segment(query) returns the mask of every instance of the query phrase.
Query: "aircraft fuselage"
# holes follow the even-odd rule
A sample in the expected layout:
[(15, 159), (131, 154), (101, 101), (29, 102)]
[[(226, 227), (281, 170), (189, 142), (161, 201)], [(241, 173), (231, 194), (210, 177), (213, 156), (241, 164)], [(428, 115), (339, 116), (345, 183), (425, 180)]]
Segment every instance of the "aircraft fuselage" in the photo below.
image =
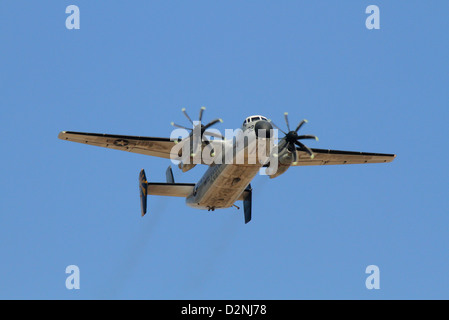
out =
[(227, 208), (233, 206), (245, 189), (259, 171), (261, 165), (241, 164), (218, 164), (210, 167), (196, 185), (192, 194), (185, 199), (188, 206), (200, 209), (207, 209), (212, 210), (220, 208)]
[[(232, 148), (227, 149), (232, 151), (232, 163), (212, 164), (195, 186), (193, 192), (186, 199), (186, 204), (191, 207), (201, 209), (214, 210), (220, 208), (228, 208), (234, 205), (244, 191), (259, 171), (263, 165), (257, 158), (257, 144), (247, 145), (239, 149), (234, 141), (228, 143), (233, 143)], [(254, 124), (256, 121), (243, 127), (243, 134), (248, 138), (258, 139), (255, 135)], [(251, 162), (249, 159), (249, 155), (255, 156)], [(265, 139), (266, 146), (270, 145), (268, 139)], [(238, 159), (243, 159), (243, 163), (239, 162)], [(223, 163), (225, 157), (223, 154)]]

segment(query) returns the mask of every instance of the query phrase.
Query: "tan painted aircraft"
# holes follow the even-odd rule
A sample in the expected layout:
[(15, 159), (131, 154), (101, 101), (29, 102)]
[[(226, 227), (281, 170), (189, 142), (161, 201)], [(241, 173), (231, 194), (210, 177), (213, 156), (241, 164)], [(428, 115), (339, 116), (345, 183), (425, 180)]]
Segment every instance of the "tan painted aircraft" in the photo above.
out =
[[(181, 110), (194, 128), (189, 128), (172, 123), (174, 127), (191, 132), (185, 138), (164, 138), (118, 135), (64, 131), (60, 132), (58, 137), (64, 140), (169, 159), (177, 163), (184, 173), (199, 164), (209, 165), (208, 169), (197, 183), (175, 183), (171, 166), (166, 171), (166, 183), (152, 183), (147, 181), (143, 168), (139, 176), (142, 217), (147, 212), (147, 195), (182, 197), (186, 198), (186, 204), (191, 207), (210, 210), (235, 206), (236, 201), (243, 201), (245, 224), (251, 220), (252, 189), (250, 183), (261, 169), (266, 168), (266, 174), (273, 178), (285, 173), (290, 166), (298, 166), (352, 164), (384, 163), (393, 161), (397, 155), (309, 148), (300, 141), (304, 139), (318, 139), (312, 135), (298, 135), (298, 131), (308, 121), (302, 120), (294, 130), (290, 129), (287, 112), (285, 116), (288, 132), (284, 131), (262, 115), (255, 115), (246, 118), (239, 133), (231, 139), (225, 139), (219, 132), (208, 129), (222, 119), (213, 120), (204, 126), (201, 122), (205, 108), (201, 107), (199, 121), (193, 122), (184, 109)], [(273, 127), (285, 135), (280, 139), (275, 139), (277, 131)], [(238, 137), (246, 137), (243, 143), (238, 144)], [(262, 157), (258, 152), (263, 149), (266, 153), (266, 157)], [(195, 131), (201, 137), (195, 142)], [(248, 138), (255, 143), (247, 142)]]

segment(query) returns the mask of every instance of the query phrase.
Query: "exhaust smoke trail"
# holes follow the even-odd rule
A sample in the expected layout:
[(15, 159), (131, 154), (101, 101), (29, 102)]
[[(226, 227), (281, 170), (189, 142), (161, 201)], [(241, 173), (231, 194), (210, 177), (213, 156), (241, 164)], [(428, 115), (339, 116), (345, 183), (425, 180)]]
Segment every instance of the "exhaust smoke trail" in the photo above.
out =
[(158, 225), (162, 215), (166, 207), (166, 202), (161, 199), (156, 199), (155, 205), (151, 211), (151, 213), (146, 215), (144, 221), (138, 221), (139, 224), (137, 233), (133, 234), (132, 238), (128, 238), (128, 243), (125, 247), (125, 250), (117, 257), (118, 262), (112, 267), (116, 269), (112, 272), (112, 278), (108, 282), (109, 285), (104, 286), (106, 290), (101, 294), (107, 298), (117, 298), (119, 297), (132, 273), (138, 265), (153, 234)]

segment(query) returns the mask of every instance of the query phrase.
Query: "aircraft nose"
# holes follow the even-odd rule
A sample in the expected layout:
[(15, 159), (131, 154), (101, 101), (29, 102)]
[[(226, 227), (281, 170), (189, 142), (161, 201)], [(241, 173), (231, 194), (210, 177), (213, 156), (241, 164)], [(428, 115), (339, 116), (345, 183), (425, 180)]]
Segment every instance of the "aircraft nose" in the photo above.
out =
[[(272, 131), (271, 131), (273, 128), (270, 122), (263, 120), (259, 120), (255, 125), (254, 129), (255, 129), (256, 136), (259, 138), (271, 138), (271, 135)], [(259, 132), (259, 130), (265, 130), (265, 132)]]

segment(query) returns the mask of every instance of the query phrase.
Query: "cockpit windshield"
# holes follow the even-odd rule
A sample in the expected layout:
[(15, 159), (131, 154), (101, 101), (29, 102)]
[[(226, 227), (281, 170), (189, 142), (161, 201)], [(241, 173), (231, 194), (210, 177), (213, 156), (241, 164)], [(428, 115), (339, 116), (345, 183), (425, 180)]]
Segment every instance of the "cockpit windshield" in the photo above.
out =
[(246, 118), (244, 122), (243, 121), (243, 125), (244, 125), (251, 122), (255, 122), (261, 120), (268, 121), (268, 119), (266, 117), (262, 116), (252, 116), (247, 118)]

